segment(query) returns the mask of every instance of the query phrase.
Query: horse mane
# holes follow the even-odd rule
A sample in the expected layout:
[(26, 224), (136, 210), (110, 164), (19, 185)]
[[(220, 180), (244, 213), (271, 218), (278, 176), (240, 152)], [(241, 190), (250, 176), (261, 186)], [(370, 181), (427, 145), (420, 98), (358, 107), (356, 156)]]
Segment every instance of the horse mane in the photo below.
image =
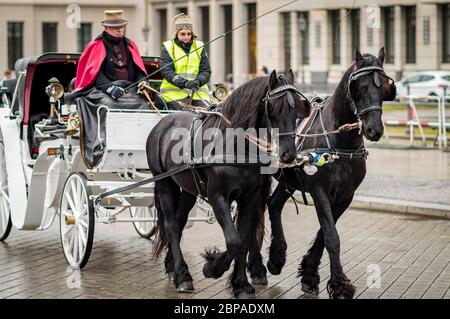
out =
[(269, 86), (269, 77), (257, 77), (243, 84), (233, 91), (231, 95), (223, 102), (221, 104), (223, 114), (231, 121), (231, 126), (237, 128), (242, 128), (244, 129), (256, 126), (258, 119), (262, 99), (264, 98)]

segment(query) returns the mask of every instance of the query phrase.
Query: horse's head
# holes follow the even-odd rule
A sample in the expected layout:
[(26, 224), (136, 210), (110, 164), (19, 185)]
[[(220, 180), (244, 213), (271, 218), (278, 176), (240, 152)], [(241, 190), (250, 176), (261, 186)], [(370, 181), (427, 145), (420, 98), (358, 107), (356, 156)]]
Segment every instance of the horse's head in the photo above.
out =
[(295, 136), (296, 122), (308, 116), (310, 111), (310, 104), (306, 97), (297, 90), (294, 84), (294, 74), (290, 69), (285, 76), (282, 74), (277, 75), (275, 70), (270, 74), (269, 81), (269, 89), (263, 101), (263, 106), (265, 110), (267, 125), (267, 129), (278, 128), (278, 135), (277, 152), (280, 162), (285, 163), (291, 163), (296, 159)]
[(381, 117), (382, 113), (382, 102), (395, 99), (395, 85), (392, 78), (386, 75), (383, 69), (383, 65), (385, 54), (384, 47), (379, 50), (378, 58), (370, 54), (366, 54), (362, 55), (358, 49), (356, 49), (355, 62), (352, 67), (353, 71), (348, 78), (347, 91), (347, 96), (353, 111), (358, 119), (362, 122), (362, 132), (367, 139), (374, 141), (378, 141), (383, 134), (384, 128)]

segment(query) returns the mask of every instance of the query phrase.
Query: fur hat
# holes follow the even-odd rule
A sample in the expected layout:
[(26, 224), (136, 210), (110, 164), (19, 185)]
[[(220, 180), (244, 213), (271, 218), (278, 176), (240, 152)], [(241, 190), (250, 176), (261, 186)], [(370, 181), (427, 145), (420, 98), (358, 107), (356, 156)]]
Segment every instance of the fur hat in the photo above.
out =
[(179, 30), (186, 29), (191, 30), (191, 31), (194, 37), (197, 37), (193, 30), (193, 26), (192, 21), (190, 17), (184, 13), (179, 13), (181, 14), (176, 15), (173, 19), (175, 25), (175, 29), (174, 38), (176, 38)]
[(104, 20), (102, 21), (102, 25), (106, 27), (116, 27), (125, 26), (128, 22), (128, 20), (124, 19), (123, 18), (123, 10), (106, 10), (108, 11), (104, 11)]

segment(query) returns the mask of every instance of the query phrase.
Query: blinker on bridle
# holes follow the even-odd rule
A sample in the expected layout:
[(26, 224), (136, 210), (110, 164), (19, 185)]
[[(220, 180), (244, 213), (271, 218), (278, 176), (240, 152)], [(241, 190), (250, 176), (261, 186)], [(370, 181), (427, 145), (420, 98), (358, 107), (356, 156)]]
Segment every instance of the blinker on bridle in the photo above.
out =
[(374, 83), (377, 87), (381, 87), (381, 77), (385, 77), (394, 82), (394, 80), (386, 74), (382, 67), (375, 66), (367, 66), (369, 67), (364, 67), (356, 70), (352, 72), (349, 78), (347, 88), (347, 96), (350, 102), (352, 110), (359, 120), (363, 115), (373, 111), (377, 111), (382, 112), (382, 108), (380, 105), (376, 105), (370, 106), (360, 111), (359, 111), (357, 106), (351, 94), (351, 82), (363, 76), (373, 73), (373, 79)]
[[(293, 109), (295, 107), (295, 103), (294, 98), (292, 94), (296, 94), (303, 98), (307, 103), (309, 103), (308, 99), (293, 85), (288, 83), (286, 79), (283, 74), (278, 75), (278, 80), (286, 84), (284, 84), (272, 90), (268, 91), (262, 101), (264, 105), (264, 110), (266, 118), (266, 124), (268, 131), (269, 142), (271, 140), (271, 136), (270, 131), (272, 128), (271, 122), (268, 111), (268, 105), (270, 100), (274, 100), (282, 97), (287, 94), (288, 106)], [(292, 135), (294, 138), (296, 133), (294, 130), (293, 132), (278, 133), (276, 136), (287, 136)]]

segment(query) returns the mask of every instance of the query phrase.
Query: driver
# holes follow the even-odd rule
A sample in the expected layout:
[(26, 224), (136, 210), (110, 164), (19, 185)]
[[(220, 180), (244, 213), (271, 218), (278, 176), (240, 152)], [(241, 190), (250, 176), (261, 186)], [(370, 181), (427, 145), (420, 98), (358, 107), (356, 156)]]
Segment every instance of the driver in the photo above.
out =
[(160, 57), (161, 67), (161, 72), (163, 76), (163, 81), (160, 88), (161, 96), (156, 99), (156, 103), (157, 107), (163, 109), (167, 107), (170, 109), (181, 109), (179, 102), (183, 102), (195, 106), (208, 107), (211, 101), (207, 84), (210, 78), (211, 70), (206, 52), (203, 47), (203, 42), (196, 40), (197, 36), (193, 31), (193, 27), (190, 16), (180, 12), (174, 19), (176, 31), (172, 39), (164, 42)]
[(101, 22), (104, 27), (104, 32), (86, 46), (80, 58), (77, 70), (76, 77), (75, 89), (80, 90), (92, 87), (93, 86), (107, 94), (113, 99), (117, 99), (124, 94), (124, 89), (118, 85), (113, 81), (122, 80), (134, 82), (145, 77), (147, 73), (136, 43), (124, 36), (125, 30), (125, 25), (129, 22), (123, 18), (123, 10), (109, 10), (104, 12), (104, 21)]

